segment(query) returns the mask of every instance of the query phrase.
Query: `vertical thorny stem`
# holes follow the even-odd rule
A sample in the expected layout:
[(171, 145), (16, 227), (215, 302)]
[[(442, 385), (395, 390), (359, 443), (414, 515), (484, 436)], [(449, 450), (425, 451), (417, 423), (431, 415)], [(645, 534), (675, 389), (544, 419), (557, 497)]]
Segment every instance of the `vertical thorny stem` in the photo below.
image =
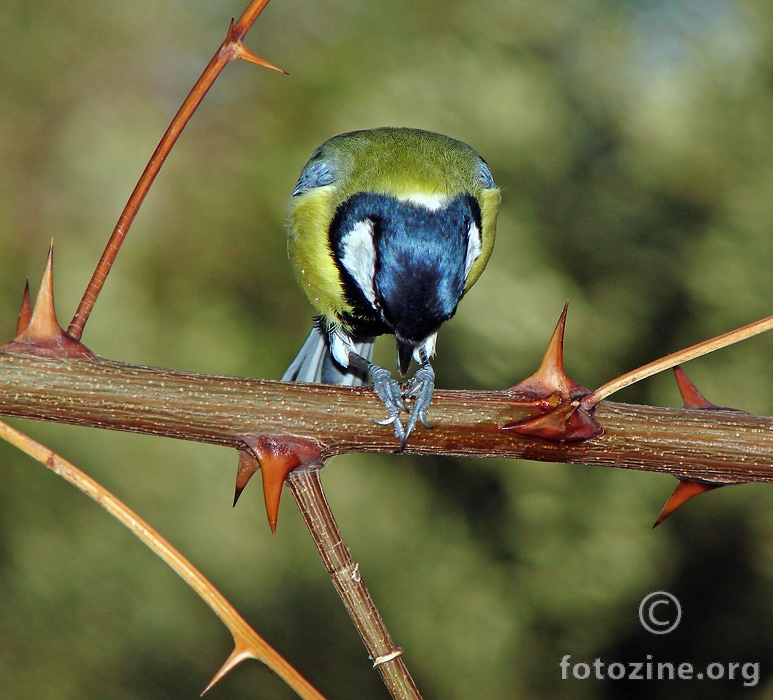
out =
[(353, 560), (330, 509), (319, 478), (319, 465), (293, 470), (287, 477), (287, 481), (334, 585), (358, 631), (374, 664), (394, 700), (421, 700), (421, 696), (402, 658), (400, 649), (396, 647), (360, 575), (358, 565)]
[[(390, 693), (397, 700), (420, 700), (420, 695), (376, 608), (342, 539), (322, 489), (316, 469), (305, 469), (290, 475), (288, 482), (333, 582), (359, 632), (374, 663)], [(189, 94), (158, 145), (122, 212), (68, 329), (69, 336), (79, 340), (101, 289), (124, 240), (151, 185), (180, 134), (213, 83), (228, 62), (239, 57), (272, 68), (277, 68), (248, 52), (241, 41), (269, 0), (252, 0), (240, 18), (231, 24), (226, 38)]]
[[(240, 18), (231, 25), (227, 37), (213, 57), (181, 106), (151, 157), (117, 222), (68, 329), (68, 334), (77, 340), (81, 339), (83, 330), (115, 259), (144, 199), (166, 159), (178, 138), (212, 85), (227, 64), (237, 58), (247, 58), (247, 53), (240, 42), (270, 0), (252, 0)], [(269, 65), (254, 57), (249, 57), (254, 62)]]

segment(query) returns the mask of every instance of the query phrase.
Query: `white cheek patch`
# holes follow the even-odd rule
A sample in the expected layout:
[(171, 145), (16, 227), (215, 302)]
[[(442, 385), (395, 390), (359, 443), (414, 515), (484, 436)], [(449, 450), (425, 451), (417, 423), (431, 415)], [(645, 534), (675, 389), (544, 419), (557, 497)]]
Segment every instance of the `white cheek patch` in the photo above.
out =
[(481, 234), (476, 224), (472, 222), (469, 228), (467, 238), (467, 247), (465, 263), (464, 278), (466, 280), (473, 265), (480, 255), (482, 251)]
[(343, 254), (340, 259), (341, 263), (355, 281), (369, 302), (375, 307), (375, 294), (374, 283), (376, 254), (373, 238), (373, 222), (369, 220), (357, 221), (355, 226), (342, 237), (340, 245)]

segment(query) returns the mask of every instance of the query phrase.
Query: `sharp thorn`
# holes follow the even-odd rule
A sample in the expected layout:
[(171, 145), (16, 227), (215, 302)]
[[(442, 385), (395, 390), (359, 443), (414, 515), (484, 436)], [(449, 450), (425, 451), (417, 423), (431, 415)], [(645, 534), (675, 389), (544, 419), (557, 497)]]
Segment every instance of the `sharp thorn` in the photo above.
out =
[(283, 69), (258, 56), (245, 47), (240, 41), (236, 46), (235, 55), (238, 58), (266, 68), (288, 75), (290, 74)]
[(568, 302), (566, 302), (550, 340), (542, 362), (535, 376), (539, 376), (544, 384), (558, 388), (560, 393), (568, 393), (567, 376), (564, 369), (564, 342), (565, 328), (568, 309)]
[(44, 271), (34, 308), (30, 311), (29, 292), (29, 285), (26, 283), (17, 325), (17, 334), (13, 341), (2, 347), (17, 352), (37, 353), (67, 357), (96, 357), (85, 346), (66, 333), (58, 324), (55, 311), (53, 277), (53, 240), (48, 252)]
[[(321, 464), (322, 449), (316, 441), (301, 438), (282, 436), (257, 436), (248, 434), (240, 436), (247, 448), (250, 457), (260, 466), (266, 512), (271, 531), (275, 534), (282, 489), (287, 475), (294, 469), (302, 465)], [(250, 468), (248, 461), (242, 458), (240, 450), (240, 468), (245, 476)], [(239, 476), (237, 476), (237, 490), (239, 485)], [(254, 474), (254, 469), (249, 475)]]
[(675, 489), (664, 506), (660, 514), (652, 527), (654, 529), (681, 506), (693, 497), (720, 487), (726, 484), (708, 483), (704, 482), (680, 479)]
[(684, 408), (700, 409), (703, 408), (718, 408), (706, 399), (697, 388), (693, 382), (689, 379), (680, 366), (675, 366), (673, 369), (678, 387), (683, 400)]
[(29, 283), (29, 279), (26, 278), (22, 301), (17, 323), (16, 332), (16, 336), (21, 335), (29, 326), (32, 314)]
[(261, 466), (259, 460), (254, 457), (251, 453), (246, 450), (238, 450), (239, 456), (236, 479), (233, 506), (235, 506), (240, 496), (247, 484)]
[(296, 458), (273, 454), (273, 455), (261, 457), (261, 471), (265, 506), (269, 524), (272, 534), (276, 533), (277, 522), (282, 490), (287, 474), (300, 464)]
[(233, 16), (230, 21), (225, 40), (224, 44), (227, 44), (237, 40), (234, 35), (235, 23), (235, 19)]
[(567, 398), (578, 393), (590, 393), (567, 375), (564, 369), (564, 354), (563, 349), (565, 328), (568, 309), (568, 301), (564, 307), (549, 343), (540, 367), (534, 374), (511, 388), (510, 391), (516, 393), (524, 393), (541, 397), (556, 395)]
[(23, 332), (23, 336), (37, 340), (54, 340), (63, 332), (58, 323), (56, 317), (54, 302), (53, 273), (53, 242), (52, 240), (48, 253), (43, 275), (28, 327)]
[(237, 643), (235, 648), (209, 683), (201, 693), (202, 696), (208, 692), (211, 688), (236, 666), (243, 661), (256, 658), (254, 654)]

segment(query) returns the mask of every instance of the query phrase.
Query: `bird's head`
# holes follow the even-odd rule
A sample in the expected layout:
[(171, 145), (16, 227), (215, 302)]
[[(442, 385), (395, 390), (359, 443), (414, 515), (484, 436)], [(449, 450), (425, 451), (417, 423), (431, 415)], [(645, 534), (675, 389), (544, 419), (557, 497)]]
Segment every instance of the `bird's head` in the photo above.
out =
[(500, 195), (487, 164), (469, 145), (439, 134), (410, 128), (384, 128), (340, 134), (321, 145), (312, 155), (301, 174), (290, 201), (290, 255), (302, 284), (318, 310), (332, 322), (342, 323), (355, 335), (393, 334), (397, 337), (399, 367), (404, 373), (413, 354), (434, 349), (434, 337), (440, 325), (454, 314), (458, 302), (481, 275), (493, 249)]

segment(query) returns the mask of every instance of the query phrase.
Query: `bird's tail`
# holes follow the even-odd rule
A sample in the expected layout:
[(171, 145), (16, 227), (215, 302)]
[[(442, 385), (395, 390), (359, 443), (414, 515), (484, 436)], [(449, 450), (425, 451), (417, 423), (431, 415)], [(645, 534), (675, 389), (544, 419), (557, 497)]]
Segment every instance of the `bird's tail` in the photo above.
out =
[[(282, 377), (282, 381), (291, 381), (358, 386), (367, 383), (367, 376), (353, 368), (344, 368), (333, 359), (330, 352), (326, 333), (316, 322), (308, 337), (297, 356)], [(367, 361), (371, 361), (374, 339), (365, 339), (355, 343), (356, 352)]]

